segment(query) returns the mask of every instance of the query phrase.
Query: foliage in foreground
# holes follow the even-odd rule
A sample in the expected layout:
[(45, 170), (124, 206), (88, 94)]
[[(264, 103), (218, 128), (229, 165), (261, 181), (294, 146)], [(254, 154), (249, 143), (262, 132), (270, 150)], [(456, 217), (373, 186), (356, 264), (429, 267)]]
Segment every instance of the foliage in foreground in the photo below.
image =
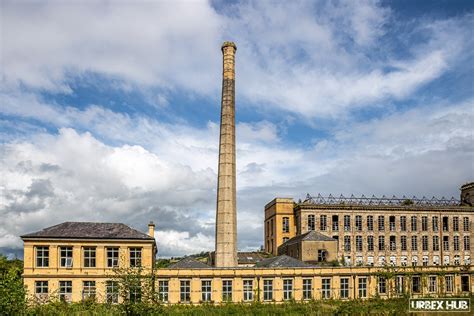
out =
[[(408, 299), (404, 298), (384, 300), (384, 299), (375, 298), (370, 300), (338, 301), (340, 300), (313, 301), (305, 303), (291, 302), (280, 304), (264, 304), (260, 303), (244, 304), (210, 305), (206, 304), (198, 306), (182, 305), (167, 306), (156, 304), (148, 304), (144, 303), (116, 305), (98, 304), (93, 302), (66, 304), (68, 303), (57, 302), (29, 307), (24, 313), (28, 315), (137, 315), (239, 315), (364, 315), (368, 314), (375, 315), (408, 315)], [(456, 315), (469, 315), (466, 313), (456, 313)], [(471, 306), (473, 303), (474, 297), (471, 297)]]

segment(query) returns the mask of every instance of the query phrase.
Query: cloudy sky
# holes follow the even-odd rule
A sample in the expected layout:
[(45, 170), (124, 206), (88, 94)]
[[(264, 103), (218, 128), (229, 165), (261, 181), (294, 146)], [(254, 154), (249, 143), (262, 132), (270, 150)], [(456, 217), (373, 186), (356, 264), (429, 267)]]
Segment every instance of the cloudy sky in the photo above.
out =
[(239, 250), (257, 249), (263, 242), (263, 206), (276, 196), (300, 198), (310, 194), (378, 195), (459, 197), (459, 185), (474, 179), (474, 80), (473, 1), (231, 1), (6, 1), (1, 1), (1, 53), (0, 121), (1, 145), (0, 253), (21, 256), (22, 240), (17, 236), (65, 221), (92, 221), (123, 222), (144, 232), (150, 219), (157, 224), (156, 235), (160, 256), (175, 256), (213, 249), (221, 82), (221, 43), (227, 39), (237, 43), (236, 90), (238, 214)]

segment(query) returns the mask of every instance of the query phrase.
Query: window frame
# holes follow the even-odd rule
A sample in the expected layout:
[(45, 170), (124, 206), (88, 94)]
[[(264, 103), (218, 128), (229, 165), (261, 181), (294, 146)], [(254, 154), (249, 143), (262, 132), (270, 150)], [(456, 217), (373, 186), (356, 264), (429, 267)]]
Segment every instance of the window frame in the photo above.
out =
[(38, 268), (48, 268), (49, 266), (49, 260), (50, 256), (49, 255), (50, 251), (49, 246), (35, 246), (35, 267)]
[(83, 260), (83, 267), (86, 268), (96, 268), (97, 262), (97, 250), (95, 246), (84, 246), (83, 248), (82, 246)]

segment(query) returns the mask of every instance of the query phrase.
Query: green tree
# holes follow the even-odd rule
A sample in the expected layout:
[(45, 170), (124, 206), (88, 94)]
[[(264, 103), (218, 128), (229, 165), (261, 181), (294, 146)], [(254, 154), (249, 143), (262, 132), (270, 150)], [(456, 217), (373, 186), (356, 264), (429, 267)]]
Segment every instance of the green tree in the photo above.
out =
[(20, 260), (9, 260), (4, 256), (0, 254), (0, 314), (13, 315), (23, 313), (26, 309), (26, 291), (24, 287), (22, 277), (22, 265)]

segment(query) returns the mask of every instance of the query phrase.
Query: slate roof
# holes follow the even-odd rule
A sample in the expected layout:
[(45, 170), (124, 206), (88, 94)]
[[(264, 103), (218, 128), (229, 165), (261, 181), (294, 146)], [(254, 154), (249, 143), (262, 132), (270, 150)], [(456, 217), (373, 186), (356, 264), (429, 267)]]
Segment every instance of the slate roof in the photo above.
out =
[(337, 241), (331, 237), (325, 235), (315, 231), (309, 231), (309, 232), (302, 234), (296, 236), (290, 239), (281, 245), (280, 247), (284, 245), (289, 245), (300, 242), (301, 241)]
[(206, 264), (191, 257), (186, 257), (181, 260), (173, 264), (168, 267), (170, 269), (197, 269), (208, 268), (212, 268), (212, 267)]
[(238, 259), (238, 264), (254, 264), (263, 260), (269, 257), (269, 254), (268, 254), (261, 252), (239, 252), (237, 253)]
[(154, 238), (146, 234), (121, 223), (109, 223), (87, 222), (65, 222), (63, 223), (49, 227), (37, 232), (22, 235), (21, 238), (59, 238), (82, 239), (124, 239), (147, 240), (154, 240)]
[(312, 267), (312, 266), (306, 263), (294, 258), (290, 257), (286, 255), (281, 255), (279, 256), (278, 256), (262, 260), (255, 265), (255, 267), (275, 268), (284, 267), (292, 268), (295, 267)]

